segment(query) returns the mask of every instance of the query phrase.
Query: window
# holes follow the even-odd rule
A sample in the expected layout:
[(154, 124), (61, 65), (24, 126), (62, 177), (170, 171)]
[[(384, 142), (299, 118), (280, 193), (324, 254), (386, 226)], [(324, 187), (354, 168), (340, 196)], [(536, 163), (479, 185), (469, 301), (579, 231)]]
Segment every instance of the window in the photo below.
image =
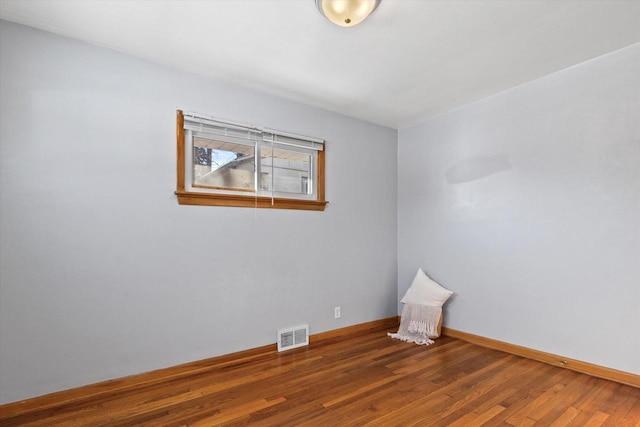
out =
[(191, 113), (177, 111), (177, 195), (179, 204), (318, 210), (324, 210), (327, 203), (324, 199), (324, 140), (207, 117)]

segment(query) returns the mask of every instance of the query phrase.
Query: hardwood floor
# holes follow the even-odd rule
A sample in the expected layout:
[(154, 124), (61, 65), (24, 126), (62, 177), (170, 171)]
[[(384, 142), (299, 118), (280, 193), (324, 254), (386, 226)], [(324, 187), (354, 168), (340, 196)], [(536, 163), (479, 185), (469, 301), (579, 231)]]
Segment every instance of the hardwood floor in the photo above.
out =
[(10, 418), (0, 413), (0, 426), (128, 426), (132, 425), (173, 426), (255, 425), (260, 426), (350, 426), (361, 425), (394, 426), (620, 426), (640, 426), (640, 389), (589, 376), (472, 344), (445, 336), (427, 348), (387, 338), (385, 329), (343, 339), (329, 339), (305, 348), (279, 353), (267, 350), (236, 359), (223, 359), (216, 365), (174, 378), (169, 382), (153, 383), (141, 389), (46, 409), (19, 414)]

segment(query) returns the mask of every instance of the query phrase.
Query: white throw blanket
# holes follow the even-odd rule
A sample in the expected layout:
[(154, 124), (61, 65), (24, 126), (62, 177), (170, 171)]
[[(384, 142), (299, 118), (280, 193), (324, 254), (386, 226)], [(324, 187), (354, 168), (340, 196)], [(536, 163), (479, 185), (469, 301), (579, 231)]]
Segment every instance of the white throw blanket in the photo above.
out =
[(442, 308), (417, 304), (406, 303), (403, 308), (399, 329), (397, 333), (388, 333), (388, 336), (404, 341), (411, 342), (421, 345), (428, 345), (435, 342), (429, 338), (438, 336), (437, 328), (442, 312)]

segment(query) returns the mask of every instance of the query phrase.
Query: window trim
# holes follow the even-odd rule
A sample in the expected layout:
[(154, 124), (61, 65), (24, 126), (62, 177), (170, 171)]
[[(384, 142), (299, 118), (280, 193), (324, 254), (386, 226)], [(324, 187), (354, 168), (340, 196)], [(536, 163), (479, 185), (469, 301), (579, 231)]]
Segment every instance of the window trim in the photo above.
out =
[(185, 180), (186, 174), (185, 153), (186, 145), (184, 127), (184, 115), (182, 110), (177, 110), (176, 123), (177, 155), (177, 188), (175, 192), (179, 204), (184, 205), (215, 206), (242, 207), (308, 210), (323, 211), (328, 203), (325, 199), (325, 150), (317, 151), (317, 199), (304, 199), (277, 197), (269, 197), (254, 195), (228, 194), (186, 191)]

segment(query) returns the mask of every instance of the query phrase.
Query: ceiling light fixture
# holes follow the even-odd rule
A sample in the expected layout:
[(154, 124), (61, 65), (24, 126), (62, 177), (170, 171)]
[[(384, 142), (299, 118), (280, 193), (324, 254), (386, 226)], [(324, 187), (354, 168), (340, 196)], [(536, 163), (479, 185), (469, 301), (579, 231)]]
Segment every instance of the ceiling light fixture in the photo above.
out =
[(335, 24), (344, 27), (349, 27), (357, 25), (366, 19), (377, 7), (381, 0), (315, 0), (316, 5), (321, 14)]

